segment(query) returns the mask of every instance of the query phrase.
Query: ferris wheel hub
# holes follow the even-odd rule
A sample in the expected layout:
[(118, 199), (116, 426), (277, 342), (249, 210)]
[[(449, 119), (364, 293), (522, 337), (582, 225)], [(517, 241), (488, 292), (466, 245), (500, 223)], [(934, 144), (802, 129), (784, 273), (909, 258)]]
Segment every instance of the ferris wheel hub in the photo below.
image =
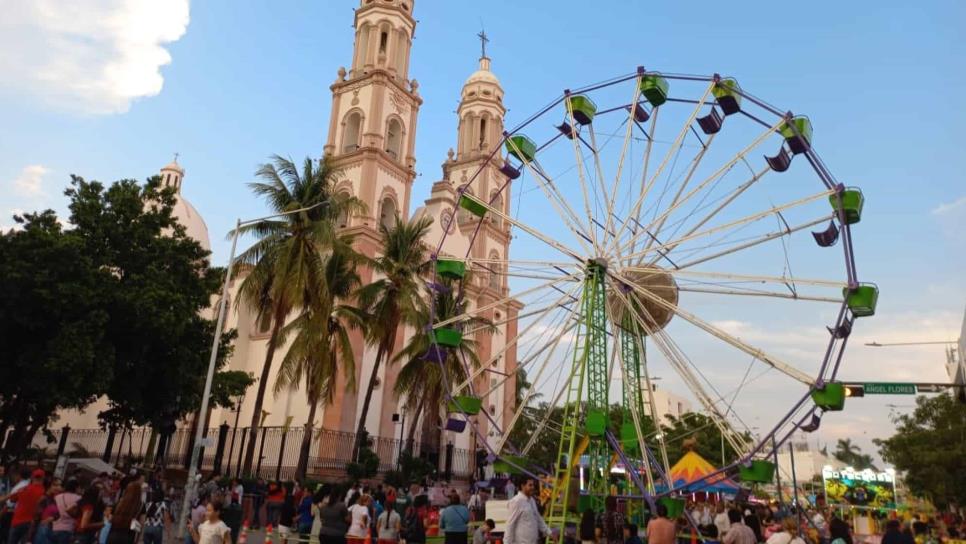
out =
[(655, 332), (664, 328), (672, 319), (673, 313), (669, 308), (641, 294), (640, 291), (645, 291), (652, 296), (661, 300), (671, 306), (676, 306), (678, 301), (678, 287), (672, 275), (664, 269), (654, 264), (630, 270), (622, 270), (612, 276), (608, 288), (608, 319), (624, 327), (632, 327), (644, 333), (644, 328), (639, 324), (638, 319), (649, 329)]

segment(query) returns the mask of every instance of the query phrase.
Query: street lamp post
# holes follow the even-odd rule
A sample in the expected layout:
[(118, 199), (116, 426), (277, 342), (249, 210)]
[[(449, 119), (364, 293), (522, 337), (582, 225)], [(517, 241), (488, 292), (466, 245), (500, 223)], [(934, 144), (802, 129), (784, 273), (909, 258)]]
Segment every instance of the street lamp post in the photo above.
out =
[[(241, 227), (271, 218), (287, 216), (311, 210), (328, 203), (323, 201), (307, 207), (245, 221), (238, 218), (233, 232), (231, 249), (220, 301), (218, 305), (216, 326), (201, 405), (199, 413), (203, 416), (207, 413), (225, 317), (229, 286), (233, 270), (237, 245)], [(198, 464), (203, 446), (204, 425), (198, 424), (192, 450), (190, 464), (179, 521), (179, 538), (183, 538), (191, 502), (197, 493)]]

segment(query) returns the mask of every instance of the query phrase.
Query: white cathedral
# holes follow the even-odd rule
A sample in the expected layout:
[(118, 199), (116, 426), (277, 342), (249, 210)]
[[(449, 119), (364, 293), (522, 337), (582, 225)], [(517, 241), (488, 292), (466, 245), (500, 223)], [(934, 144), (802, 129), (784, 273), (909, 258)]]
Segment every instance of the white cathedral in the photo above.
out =
[[(380, 250), (379, 224), (391, 221), (396, 213), (405, 218), (426, 215), (435, 220), (425, 243), (433, 249), (448, 229), (441, 255), (482, 259), (505, 262), (511, 241), (510, 225), (496, 217), (485, 219), (479, 234), (473, 239), (478, 217), (456, 212), (456, 192), (471, 179), (470, 193), (491, 198), (492, 206), (508, 212), (510, 200), (496, 195), (508, 180), (499, 170), (503, 163), (498, 153), (488, 158), (502, 139), (505, 94), (485, 55), (480, 58), (479, 67), (463, 84), (458, 112), (457, 143), (443, 163), (443, 179), (434, 183), (426, 203), (410, 214), (412, 186), (416, 177), (414, 153), (418, 112), (423, 103), (416, 80), (409, 78), (409, 61), (416, 21), (412, 16), (413, 0), (363, 0), (355, 12), (355, 45), (350, 69), (340, 68), (332, 87), (332, 107), (324, 153), (342, 173), (336, 192), (352, 194), (367, 205), (367, 213), (341, 219), (344, 230), (355, 235), (357, 250), (372, 257)], [(224, 327), (239, 332), (227, 369), (246, 371), (259, 378), (268, 343), (270, 323), (258, 320), (256, 309), (235, 303), (245, 270), (230, 283), (230, 308)], [(356, 360), (356, 391), (347, 390), (341, 372), (333, 403), (319, 408), (314, 428), (354, 433), (377, 349), (366, 345), (359, 331), (352, 336)], [(474, 383), (477, 393), (493, 389), (483, 400), (483, 406), (505, 430), (514, 412), (516, 348), (511, 345)], [(380, 370), (366, 424), (369, 435), (391, 438), (402, 434), (393, 414), (401, 414), (404, 399), (395, 398), (393, 387), (400, 365), (383, 365)], [(267, 385), (262, 426), (303, 426), (310, 410), (303, 389), (273, 395), (275, 374), (288, 347), (282, 345), (276, 352), (271, 380)], [(498, 324), (496, 333), (477, 336), (479, 360), (489, 361), (503, 350), (506, 339), (516, 337), (516, 318), (522, 306), (513, 300), (478, 314)], [(185, 171), (175, 160), (159, 171), (164, 185), (174, 187), (179, 199), (174, 212), (189, 234), (210, 250), (207, 227), (202, 217), (182, 194)], [(470, 309), (486, 305), (509, 296), (506, 270), (474, 275), (466, 292)], [(215, 409), (209, 427), (224, 424), (246, 426), (251, 422), (257, 384), (251, 387), (237, 410)], [(81, 413), (62, 414), (61, 421), (76, 429), (97, 427), (97, 413), (107, 406), (103, 399)], [(443, 442), (458, 448), (477, 449), (476, 436), (469, 428), (460, 434), (446, 431)], [(477, 418), (480, 430), (492, 445), (501, 439), (482, 416)], [(408, 328), (398, 335), (396, 350), (401, 349), (415, 332)], [(363, 284), (373, 281), (372, 270), (360, 270)]]

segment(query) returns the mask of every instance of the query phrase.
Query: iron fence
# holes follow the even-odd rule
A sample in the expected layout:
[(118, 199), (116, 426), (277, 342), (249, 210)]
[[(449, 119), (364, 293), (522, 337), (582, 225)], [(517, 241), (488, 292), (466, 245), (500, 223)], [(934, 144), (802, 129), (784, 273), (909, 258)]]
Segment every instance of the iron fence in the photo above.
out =
[[(162, 457), (157, 455), (162, 439), (149, 428), (141, 427), (112, 433), (104, 429), (57, 429), (44, 436), (37, 435), (32, 446), (48, 456), (55, 456), (66, 432), (67, 436), (63, 451), (75, 457), (97, 457), (114, 464), (152, 462), (156, 460), (169, 467), (189, 465), (194, 437), (191, 428), (179, 428), (169, 436)], [(255, 455), (250, 476), (277, 479), (292, 478), (295, 474), (305, 432), (304, 427), (259, 427), (255, 434)], [(231, 428), (224, 425), (206, 429), (204, 435), (206, 439), (200, 462), (200, 469), (233, 476), (241, 476), (245, 453), (250, 439), (250, 427)], [(322, 429), (313, 431), (309, 447), (307, 474), (311, 476), (344, 474), (346, 463), (351, 462), (356, 437), (355, 433)], [(438, 449), (427, 443), (416, 442), (411, 445), (412, 455), (424, 458), (437, 466), (441, 473), (448, 468), (453, 479), (464, 480), (472, 477), (474, 458), (473, 451), (454, 447), (448, 462), (446, 446)], [(381, 474), (397, 467), (405, 443), (397, 438), (369, 437), (370, 447), (379, 459), (378, 469)]]

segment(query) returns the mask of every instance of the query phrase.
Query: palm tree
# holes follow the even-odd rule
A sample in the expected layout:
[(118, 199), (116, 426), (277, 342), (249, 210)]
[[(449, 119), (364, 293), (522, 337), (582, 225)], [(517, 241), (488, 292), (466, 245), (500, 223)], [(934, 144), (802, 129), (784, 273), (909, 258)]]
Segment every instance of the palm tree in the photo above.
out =
[(380, 226), (382, 241), (382, 254), (374, 259), (371, 264), (373, 271), (383, 277), (359, 289), (358, 298), (360, 305), (371, 315), (371, 323), (367, 333), (367, 341), (377, 346), (377, 353), (367, 385), (366, 393), (358, 421), (354, 451), (358, 451), (365, 433), (365, 425), (380, 365), (392, 356), (400, 324), (414, 325), (425, 304), (419, 294), (422, 277), (430, 270), (431, 263), (427, 257), (427, 247), (422, 243), (432, 223), (432, 219), (424, 216), (410, 221), (403, 221), (397, 214), (391, 227)]
[(306, 473), (316, 412), (319, 403), (331, 404), (336, 387), (336, 380), (340, 365), (346, 380), (346, 388), (355, 390), (355, 364), (349, 331), (366, 325), (365, 313), (343, 302), (353, 295), (361, 280), (356, 270), (363, 258), (351, 248), (352, 237), (340, 236), (330, 254), (325, 258), (322, 276), (323, 281), (300, 314), (281, 330), (281, 343), (290, 334), (295, 334), (293, 341), (281, 363), (275, 385), (276, 395), (284, 389), (297, 390), (301, 382), (305, 382), (309, 410), (295, 476), (303, 479)]
[(847, 439), (837, 439), (836, 448), (833, 453), (833, 457), (842, 462), (850, 465), (854, 463), (857, 455), (859, 455), (860, 449), (852, 443), (851, 439), (845, 438)]
[[(443, 290), (433, 291), (433, 312), (424, 306), (417, 317), (416, 326), (419, 333), (414, 335), (393, 361), (406, 361), (400, 370), (394, 389), (395, 396), (407, 398), (403, 408), (413, 415), (413, 421), (408, 433), (406, 444), (412, 444), (418, 422), (422, 415), (424, 438), (431, 438), (431, 445), (438, 445), (439, 432), (431, 432), (447, 393), (468, 378), (467, 368), (476, 369), (480, 366), (477, 342), (473, 334), (464, 335), (458, 348), (447, 348), (447, 357), (442, 365), (434, 361), (428, 361), (423, 358), (432, 344), (431, 339), (425, 332), (432, 316), (438, 322), (466, 313), (467, 300), (457, 298), (455, 284), (443, 281)], [(491, 321), (477, 315), (460, 322), (464, 331), (480, 331), (490, 334), (496, 330)], [(469, 282), (468, 276), (462, 281)]]
[(315, 162), (306, 157), (300, 172), (292, 160), (273, 155), (271, 164), (262, 164), (255, 175), (263, 181), (248, 184), (254, 193), (265, 198), (272, 212), (279, 214), (307, 208), (312, 208), (285, 216), (268, 218), (243, 226), (239, 234), (252, 234), (259, 239), (237, 258), (238, 265), (251, 268), (241, 285), (239, 302), (244, 301), (256, 308), (258, 321), (270, 320), (271, 330), (255, 401), (243, 471), (248, 473), (252, 466), (265, 393), (276, 349), (280, 344), (280, 332), (291, 312), (306, 305), (314, 287), (320, 284), (323, 256), (336, 237), (333, 219), (345, 211), (355, 211), (364, 207), (356, 198), (332, 195), (337, 173), (326, 160)]

